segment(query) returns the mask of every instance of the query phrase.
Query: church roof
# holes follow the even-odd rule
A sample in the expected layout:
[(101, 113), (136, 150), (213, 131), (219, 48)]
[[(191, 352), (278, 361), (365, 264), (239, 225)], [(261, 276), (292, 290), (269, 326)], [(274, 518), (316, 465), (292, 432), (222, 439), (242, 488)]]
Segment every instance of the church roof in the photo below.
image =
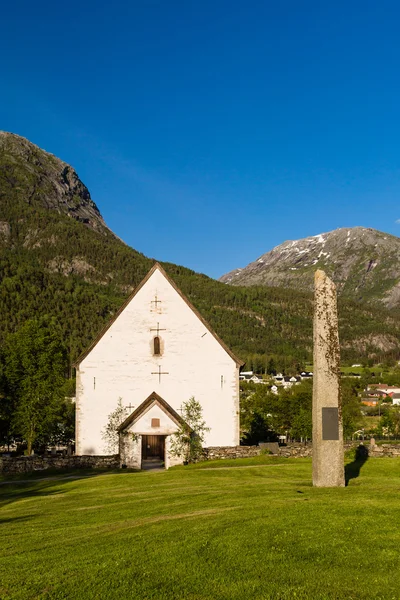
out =
[(156, 404), (161, 407), (168, 416), (179, 425), (185, 424), (184, 420), (164, 399), (155, 392), (152, 392), (148, 398), (131, 413), (127, 418), (117, 429), (118, 432), (124, 431), (126, 428), (136, 420), (144, 413), (154, 404)]
[(229, 348), (207, 322), (198, 311), (186, 297), (171, 278), (167, 274), (160, 264), (156, 262), (141, 282), (132, 292), (118, 310), (110, 321), (106, 324), (92, 343), (78, 358), (72, 365), (74, 368), (79, 367), (80, 363), (84, 360), (97, 344), (127, 306), (139, 291), (147, 282), (156, 270), (160, 271), (170, 284), (213, 336), (222, 347), (235, 362), (239, 366), (245, 365), (245, 362), (239, 359)]

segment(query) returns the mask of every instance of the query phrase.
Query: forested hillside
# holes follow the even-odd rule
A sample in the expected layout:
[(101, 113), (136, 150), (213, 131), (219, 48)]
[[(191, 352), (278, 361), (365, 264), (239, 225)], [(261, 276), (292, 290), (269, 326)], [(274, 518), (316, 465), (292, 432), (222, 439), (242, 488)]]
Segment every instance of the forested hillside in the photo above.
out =
[[(142, 279), (154, 261), (129, 247), (117, 238), (106, 226), (97, 207), (72, 167), (17, 136), (2, 133), (0, 137), (0, 346), (8, 332), (13, 332), (29, 318), (46, 315), (55, 317), (64, 337), (71, 361), (86, 347), (131, 291)], [(231, 287), (177, 265), (162, 263), (168, 273), (232, 350), (257, 370), (265, 369), (272, 357), (279, 369), (294, 370), (311, 358), (312, 342), (312, 294), (289, 289), (261, 287)], [(352, 302), (341, 302), (340, 307), (340, 322), (343, 360), (351, 361), (369, 357), (376, 359), (399, 358), (399, 323), (394, 314), (384, 309), (368, 308)]]

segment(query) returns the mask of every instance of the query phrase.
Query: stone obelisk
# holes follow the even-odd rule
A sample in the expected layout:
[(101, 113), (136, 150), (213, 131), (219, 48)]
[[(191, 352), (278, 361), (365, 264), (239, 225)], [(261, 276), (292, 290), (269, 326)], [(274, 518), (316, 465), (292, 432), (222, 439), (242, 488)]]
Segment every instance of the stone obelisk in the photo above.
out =
[(322, 270), (317, 270), (315, 274), (314, 321), (313, 396), (313, 485), (319, 487), (336, 487), (345, 486), (344, 467), (343, 432), (342, 423), (340, 390), (340, 353), (338, 329), (337, 302), (335, 285)]

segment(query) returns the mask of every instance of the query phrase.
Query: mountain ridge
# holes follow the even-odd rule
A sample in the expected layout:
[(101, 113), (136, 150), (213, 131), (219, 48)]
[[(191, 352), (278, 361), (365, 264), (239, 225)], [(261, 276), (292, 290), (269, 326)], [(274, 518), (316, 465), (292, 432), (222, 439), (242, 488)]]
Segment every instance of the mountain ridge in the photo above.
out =
[(311, 292), (313, 288), (313, 273), (318, 268), (323, 269), (333, 280), (336, 284), (339, 296), (358, 301), (377, 301), (390, 308), (400, 306), (400, 238), (371, 228), (366, 228), (361, 227), (342, 228), (297, 240), (288, 240), (270, 250), (243, 268), (234, 270), (222, 276), (219, 281), (233, 285), (253, 285), (284, 286)]

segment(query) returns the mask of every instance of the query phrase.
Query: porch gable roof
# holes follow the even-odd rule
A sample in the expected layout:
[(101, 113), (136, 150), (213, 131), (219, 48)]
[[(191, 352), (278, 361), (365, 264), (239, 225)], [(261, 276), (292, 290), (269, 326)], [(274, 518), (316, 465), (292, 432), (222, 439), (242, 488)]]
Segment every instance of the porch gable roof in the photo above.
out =
[(154, 391), (153, 391), (148, 398), (133, 411), (117, 429), (118, 432), (122, 432), (138, 419), (154, 405), (158, 405), (166, 414), (170, 418), (178, 425), (184, 425), (186, 424), (183, 418), (160, 396)]

